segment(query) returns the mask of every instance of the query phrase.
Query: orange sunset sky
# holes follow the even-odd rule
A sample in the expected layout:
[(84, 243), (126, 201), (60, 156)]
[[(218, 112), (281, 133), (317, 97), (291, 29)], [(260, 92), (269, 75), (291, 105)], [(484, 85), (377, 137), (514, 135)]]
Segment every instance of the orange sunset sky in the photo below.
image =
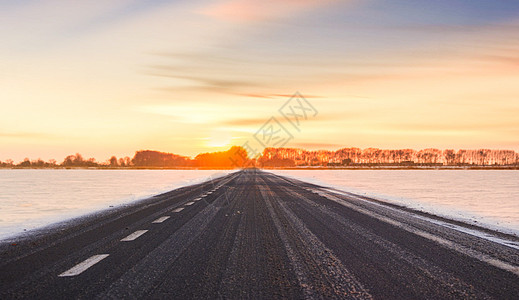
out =
[(34, 0), (0, 1), (0, 160), (25, 158), (60, 159), (75, 152), (104, 161), (110, 156), (132, 156), (136, 150), (151, 149), (191, 156), (201, 152), (216, 151), (243, 144), (271, 117), (279, 117), (278, 109), (298, 90), (318, 110), (318, 115), (302, 123), (300, 131), (293, 131), (294, 138), (284, 146), (335, 150), (342, 147), (415, 148), (494, 148), (519, 150), (519, 1), (450, 0), (382, 1), (285, 0), (273, 1), (238, 0), (204, 1), (134, 1), (130, 0), (74, 1)]

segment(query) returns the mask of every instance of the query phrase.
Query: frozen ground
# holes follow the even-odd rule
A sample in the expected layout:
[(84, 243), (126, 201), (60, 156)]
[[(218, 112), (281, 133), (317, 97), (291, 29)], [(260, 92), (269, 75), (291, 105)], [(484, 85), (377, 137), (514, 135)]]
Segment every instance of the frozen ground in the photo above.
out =
[(54, 223), (134, 201), (183, 186), (192, 184), (225, 175), (234, 171), (198, 170), (0, 170), (0, 239)]
[(519, 171), (513, 170), (275, 170), (273, 173), (315, 183), (323, 186), (327, 186), (397, 204), (449, 218), (486, 227), (508, 233), (519, 235)]

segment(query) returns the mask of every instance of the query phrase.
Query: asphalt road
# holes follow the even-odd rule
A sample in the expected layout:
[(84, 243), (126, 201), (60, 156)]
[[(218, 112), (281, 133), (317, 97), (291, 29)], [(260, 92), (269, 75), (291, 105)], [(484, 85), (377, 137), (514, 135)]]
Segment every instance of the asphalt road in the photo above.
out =
[(414, 299), (519, 299), (519, 239), (413, 212), (354, 195), (256, 170), (243, 170), (215, 180), (179, 189), (124, 207), (89, 216), (13, 241), (0, 243), (0, 299), (138, 299), (148, 298), (179, 299), (199, 298), (270, 299), (275, 298)]

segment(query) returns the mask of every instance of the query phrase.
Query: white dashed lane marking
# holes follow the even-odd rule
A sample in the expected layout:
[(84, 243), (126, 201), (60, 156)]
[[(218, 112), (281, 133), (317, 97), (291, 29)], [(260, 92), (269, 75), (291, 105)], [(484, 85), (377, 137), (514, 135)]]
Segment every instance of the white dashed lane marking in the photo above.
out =
[(181, 211), (185, 208), (181, 207), (179, 208), (178, 208), (172, 211), (176, 213)]
[(122, 239), (120, 240), (123, 241), (132, 241), (136, 239), (148, 231), (149, 230), (138, 230), (133, 233)]
[(169, 218), (171, 217), (167, 216), (164, 216), (162, 217), (161, 217), (152, 222), (153, 223), (161, 223), (168, 219)]
[(199, 198), (193, 199), (193, 201), (198, 201), (202, 199), (200, 196)]
[(66, 277), (75, 276), (80, 274), (105, 258), (109, 256), (109, 254), (102, 254), (98, 255), (95, 255), (78, 264), (70, 269), (58, 275), (60, 277)]
[(194, 204), (194, 202), (189, 202), (184, 205), (188, 205), (189, 206)]

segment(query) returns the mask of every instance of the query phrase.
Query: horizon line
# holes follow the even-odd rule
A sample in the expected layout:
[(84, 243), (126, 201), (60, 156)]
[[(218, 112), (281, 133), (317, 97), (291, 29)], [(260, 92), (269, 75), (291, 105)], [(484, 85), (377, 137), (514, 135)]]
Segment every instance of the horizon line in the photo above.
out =
[[(349, 147), (340, 147), (335, 150), (323, 149), (312, 150), (299, 147), (266, 147), (261, 151), (261, 155), (257, 155), (258, 157), (262, 155), (266, 149), (283, 149), (300, 150), (308, 152), (336, 152), (345, 149), (358, 149), (362, 151), (370, 149), (385, 151), (408, 150), (416, 151), (416, 152), (428, 150), (437, 150), (442, 151), (451, 150), (457, 152), (462, 151), (481, 151), (485, 150), (496, 151), (511, 151), (515, 153), (519, 153), (516, 149), (494, 148), (434, 148), (432, 147), (416, 149), (412, 148), (388, 148), (368, 147), (364, 148), (351, 146)], [(134, 156), (139, 152), (147, 151), (158, 152), (167, 154), (171, 154), (192, 160), (194, 160), (198, 155), (210, 153), (228, 152), (235, 147), (243, 148), (242, 146), (236, 145), (230, 145), (227, 150), (208, 151), (200, 152), (193, 156), (179, 154), (174, 152), (159, 150), (146, 149), (136, 150)], [(19, 164), (25, 161), (35, 162), (38, 161), (49, 162), (54, 161), (57, 163), (59, 162), (54, 158), (47, 159), (46, 161), (40, 158), (33, 159), (26, 157), (17, 163)], [(111, 155), (104, 161), (107, 162), (114, 157), (119, 159), (132, 158), (128, 156), (123, 156)], [(93, 157), (85, 158), (85, 161), (93, 160), (93, 162), (102, 163), (103, 161)], [(76, 152), (73, 154), (69, 154), (63, 158), (64, 161), (68, 157), (80, 155), (82, 158), (83, 156), (80, 152)], [(10, 162), (15, 163), (12, 159), (9, 158), (4, 160), (0, 159), (0, 163), (6, 163)]]

